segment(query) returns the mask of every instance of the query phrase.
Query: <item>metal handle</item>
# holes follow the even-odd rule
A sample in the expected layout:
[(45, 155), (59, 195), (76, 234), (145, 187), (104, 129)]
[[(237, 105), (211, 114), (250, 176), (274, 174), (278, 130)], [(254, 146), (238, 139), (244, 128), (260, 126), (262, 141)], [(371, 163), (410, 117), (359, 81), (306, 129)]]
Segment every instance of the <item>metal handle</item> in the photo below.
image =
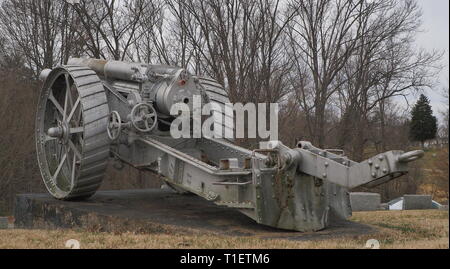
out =
[(120, 115), (117, 111), (112, 111), (110, 115), (110, 121), (107, 127), (107, 134), (111, 141), (114, 141), (118, 139), (121, 133), (122, 129), (122, 123)]
[[(149, 132), (155, 128), (157, 123), (157, 115), (156, 111), (153, 106), (147, 103), (139, 103), (133, 107), (130, 116), (131, 114), (131, 122), (134, 128), (139, 131), (144, 133)], [(137, 123), (143, 123), (145, 127), (140, 127)], [(148, 110), (141, 110), (141, 108), (145, 108)]]
[(424, 151), (420, 150), (414, 150), (416, 151), (412, 151), (404, 153), (398, 157), (398, 161), (401, 162), (410, 162), (418, 159), (424, 156)]

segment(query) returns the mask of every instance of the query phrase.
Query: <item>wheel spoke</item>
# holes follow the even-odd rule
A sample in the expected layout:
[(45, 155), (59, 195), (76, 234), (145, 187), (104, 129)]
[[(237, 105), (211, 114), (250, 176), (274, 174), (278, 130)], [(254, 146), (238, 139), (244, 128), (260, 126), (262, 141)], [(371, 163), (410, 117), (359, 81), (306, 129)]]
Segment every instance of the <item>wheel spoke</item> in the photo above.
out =
[(62, 144), (58, 143), (57, 146), (57, 155), (56, 155), (58, 160), (59, 160), (62, 154), (63, 146)]
[[(64, 148), (66, 156), (67, 156), (66, 159), (66, 166), (68, 171), (69, 171), (68, 175), (71, 175), (71, 169), (72, 159), (70, 158), (71, 156), (70, 151), (71, 151), (70, 147), (66, 145)], [(70, 177), (68, 180), (70, 184)]]
[(66, 87), (66, 91), (69, 92), (68, 99), (69, 99), (69, 103), (71, 108), (73, 107), (73, 100), (71, 88), (70, 84), (69, 75), (70, 74), (65, 74)]
[(67, 122), (70, 122), (78, 107), (80, 103), (80, 98), (78, 98), (73, 106), (71, 111), (67, 119)]
[(64, 105), (64, 109), (63, 120), (65, 121), (67, 118), (67, 112), (69, 108), (68, 107), (68, 102), (69, 104), (68, 98), (70, 97), (68, 97), (70, 93), (69, 90), (68, 91), (66, 86), (66, 91)]
[(84, 132), (84, 127), (74, 127), (70, 128), (70, 132), (69, 130), (70, 134), (72, 134), (80, 133)]
[(45, 135), (44, 140), (44, 142), (47, 142), (52, 141), (58, 139), (56, 137), (52, 137), (48, 135)]
[(61, 169), (62, 169), (62, 167), (66, 160), (67, 156), (67, 154), (64, 154), (53, 176), (52, 175), (52, 180), (55, 181), (59, 174)]
[(77, 157), (81, 160), (82, 158), (82, 156), (78, 149), (76, 147), (70, 139), (68, 142), (68, 144), (69, 146)]
[(60, 114), (64, 116), (64, 110), (59, 103), (55, 98), (52, 91), (51, 90), (48, 98), (53, 104), (56, 108)]
[(53, 155), (58, 159), (59, 159), (57, 155), (58, 145), (58, 144), (57, 140), (50, 140), (53, 141), (54, 154)]
[(75, 183), (75, 178), (76, 162), (76, 158), (77, 160), (75, 152), (74, 153), (72, 162), (71, 179), (71, 188), (73, 188)]
[[(73, 188), (74, 182), (75, 165), (76, 161), (76, 155), (69, 145), (68, 144), (65, 148), (67, 156), (67, 159), (66, 164), (67, 162), (68, 176), (69, 174), (68, 183), (70, 184), (71, 188)], [(72, 151), (73, 153), (70, 152)]]

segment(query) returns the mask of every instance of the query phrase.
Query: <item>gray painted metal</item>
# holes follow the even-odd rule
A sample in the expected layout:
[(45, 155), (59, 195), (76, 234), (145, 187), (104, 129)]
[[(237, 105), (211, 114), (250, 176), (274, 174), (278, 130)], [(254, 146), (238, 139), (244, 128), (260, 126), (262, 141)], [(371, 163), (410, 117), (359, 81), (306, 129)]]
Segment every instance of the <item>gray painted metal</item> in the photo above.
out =
[[(214, 122), (220, 122), (222, 126), (222, 131), (216, 130), (215, 129), (215, 133), (219, 134), (225, 138), (227, 133), (234, 133), (233, 118), (234, 117), (233, 113), (225, 109), (227, 103), (230, 103), (228, 96), (222, 85), (221, 85), (216, 81), (210, 78), (198, 77), (198, 81), (204, 92), (207, 96), (208, 102), (212, 104), (213, 110), (219, 112), (213, 114)], [(216, 107), (220, 107), (220, 111), (215, 109)], [(231, 138), (227, 140), (232, 140)]]
[(381, 208), (381, 198), (380, 194), (376, 193), (358, 192), (351, 192), (350, 195), (350, 199), (352, 210), (352, 211), (356, 212), (357, 211), (373, 211), (380, 210)]
[[(46, 81), (41, 97), (37, 122), (38, 154), (42, 174), (50, 193), (58, 198), (66, 199), (93, 194), (100, 183), (109, 151), (115, 159), (139, 169), (160, 174), (169, 186), (180, 192), (191, 192), (218, 205), (234, 208), (261, 224), (284, 229), (302, 231), (316, 231), (325, 228), (336, 218), (346, 218), (351, 215), (351, 210), (348, 189), (359, 185), (379, 184), (408, 172), (406, 163), (421, 157), (422, 151), (406, 153), (399, 151), (386, 152), (360, 163), (349, 160), (342, 151), (317, 149), (306, 141), (300, 142), (297, 148), (290, 149), (277, 140), (265, 143), (266, 147), (252, 151), (235, 145), (225, 139), (189, 138), (172, 139), (169, 132), (171, 123), (174, 119), (169, 113), (172, 104), (182, 102), (192, 107), (193, 95), (200, 95), (203, 103), (215, 103), (222, 111), (214, 116), (214, 120), (233, 118), (224, 108), (229, 101), (225, 90), (217, 81), (192, 75), (179, 67), (87, 59), (72, 59), (68, 62), (74, 66), (58, 67), (48, 74), (42, 74)], [(82, 161), (80, 167), (76, 166), (76, 172), (71, 187), (63, 192), (50, 180), (52, 173), (48, 172), (48, 162), (54, 159), (44, 148), (49, 133), (56, 140), (66, 142), (77, 136), (68, 135), (65, 129), (56, 124), (58, 106), (47, 113), (48, 103), (53, 103), (50, 92), (70, 89), (71, 83), (57, 82), (65, 74), (74, 81), (73, 85), (80, 97), (83, 119), (81, 124), (73, 127), (83, 129), (80, 152)], [(142, 120), (154, 112), (154, 128), (141, 129), (136, 127), (136, 117)], [(146, 107), (149, 112), (137, 116), (133, 114), (137, 107)], [(224, 123), (222, 132), (234, 132), (233, 124)]]
[(431, 195), (404, 195), (403, 198), (403, 209), (406, 210), (410, 210), (429, 209), (433, 209), (432, 200), (432, 199)]

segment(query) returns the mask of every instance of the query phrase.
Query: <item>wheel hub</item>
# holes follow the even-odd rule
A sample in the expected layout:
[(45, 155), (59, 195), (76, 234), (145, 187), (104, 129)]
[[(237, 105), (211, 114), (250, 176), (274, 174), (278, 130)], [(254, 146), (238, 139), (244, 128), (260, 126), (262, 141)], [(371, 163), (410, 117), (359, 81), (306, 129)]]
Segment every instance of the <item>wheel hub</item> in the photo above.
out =
[(62, 143), (62, 144), (66, 144), (68, 142), (70, 133), (70, 129), (68, 124), (69, 123), (65, 122), (58, 121), (58, 123), (56, 127), (52, 127), (48, 129), (47, 133), (50, 137), (58, 139), (58, 141)]
[(59, 127), (53, 127), (48, 129), (47, 133), (50, 137), (57, 138), (61, 138), (63, 135), (63, 130), (62, 128), (58, 126)]

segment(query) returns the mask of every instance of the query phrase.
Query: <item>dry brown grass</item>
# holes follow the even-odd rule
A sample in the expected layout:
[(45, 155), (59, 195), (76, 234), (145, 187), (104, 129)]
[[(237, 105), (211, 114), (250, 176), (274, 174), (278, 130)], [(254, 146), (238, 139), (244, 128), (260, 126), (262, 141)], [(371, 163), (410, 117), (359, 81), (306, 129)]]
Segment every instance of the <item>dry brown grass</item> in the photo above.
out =
[(449, 248), (449, 220), (447, 211), (429, 210), (425, 211), (395, 211), (361, 212), (354, 213), (352, 220), (358, 222), (374, 226), (378, 232), (368, 235), (340, 237), (322, 240), (298, 241), (283, 239), (265, 239), (253, 237), (231, 236), (212, 234), (197, 235), (163, 234), (143, 234), (123, 233), (119, 234), (86, 232), (79, 230), (0, 230), (0, 248), (65, 248), (65, 242), (69, 239), (77, 239), (81, 244), (81, 248), (178, 248), (302, 248), (350, 248), (355, 249), (364, 248), (366, 240), (373, 238), (379, 240), (382, 248)]

